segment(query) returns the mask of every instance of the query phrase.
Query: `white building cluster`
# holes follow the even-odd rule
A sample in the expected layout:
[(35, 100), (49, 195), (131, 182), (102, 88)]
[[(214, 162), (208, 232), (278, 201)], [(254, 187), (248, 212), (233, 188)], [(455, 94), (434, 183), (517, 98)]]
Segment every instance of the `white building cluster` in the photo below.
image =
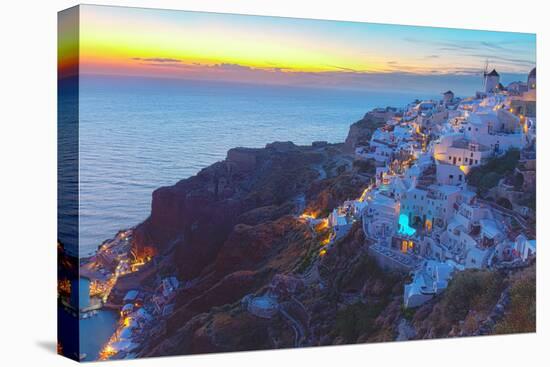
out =
[(515, 266), (530, 261), (536, 252), (536, 243), (525, 228), (512, 228), (511, 222), (521, 220), (513, 211), (478, 198), (474, 188), (468, 187), (466, 177), (473, 167), (482, 166), (491, 158), (502, 156), (511, 149), (534, 149), (536, 123), (535, 104), (536, 72), (533, 68), (526, 83), (513, 82), (506, 89), (500, 82), (500, 77), (496, 69), (485, 75), (484, 90), (471, 98), (459, 99), (450, 91), (444, 93), (441, 101), (416, 101), (402, 110), (392, 109), (385, 125), (374, 132), (369, 145), (356, 148), (356, 159), (373, 159), (377, 165), (375, 182), (356, 203), (350, 202), (332, 212), (329, 224), (334, 228), (348, 228), (353, 219), (362, 218), (363, 230), (370, 243), (369, 251), (382, 266), (411, 272), (413, 281), (404, 288), (404, 303), (406, 307), (416, 307), (445, 290), (454, 272), (472, 268), (496, 268), (504, 266)]

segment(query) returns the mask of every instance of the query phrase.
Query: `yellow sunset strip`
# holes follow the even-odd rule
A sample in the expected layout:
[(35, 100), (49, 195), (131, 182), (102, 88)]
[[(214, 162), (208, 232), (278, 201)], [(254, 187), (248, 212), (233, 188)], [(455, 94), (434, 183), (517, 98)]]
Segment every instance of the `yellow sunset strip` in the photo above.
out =
[(470, 73), (482, 67), (487, 58), (499, 59), (498, 70), (513, 72), (524, 71), (534, 64), (534, 35), (511, 33), (383, 25), (347, 22), (336, 22), (270, 17), (244, 16), (223, 14), (84, 5), (80, 7), (80, 64), (83, 73), (128, 73), (163, 74), (176, 76), (201, 72), (203, 76), (217, 78), (222, 69), (234, 78), (256, 76), (260, 82), (260, 73), (249, 73), (247, 68), (268, 72), (280, 70), (289, 73), (359, 72), (364, 73), (391, 73), (400, 72), (418, 74), (451, 73)]
[(240, 30), (219, 29), (214, 25), (209, 24), (205, 30), (187, 29), (184, 24), (179, 27), (162, 23), (148, 24), (130, 22), (123, 24), (112, 22), (107, 19), (84, 18), (81, 27), (80, 37), (81, 47), (81, 61), (86, 62), (93, 60), (97, 62), (109, 60), (118, 64), (134, 65), (136, 61), (131, 58), (167, 58), (180, 60), (186, 63), (199, 63), (209, 65), (223, 63), (228, 63), (257, 68), (282, 68), (291, 71), (300, 71), (313, 72), (337, 70), (344, 68), (356, 70), (378, 72), (386, 70), (385, 59), (379, 56), (364, 57), (355, 53), (350, 49), (335, 45), (312, 44), (309, 40), (297, 37), (288, 38), (278, 37), (274, 38), (259, 32), (247, 33)]
[(264, 42), (260, 39), (239, 39), (231, 36), (211, 37), (202, 35), (174, 36), (167, 34), (156, 34), (137, 38), (130, 34), (119, 33), (115, 35), (91, 31), (85, 28), (81, 35), (81, 56), (83, 61), (90, 60), (112, 59), (128, 63), (136, 63), (132, 58), (168, 58), (181, 60), (187, 63), (201, 63), (206, 64), (229, 63), (258, 68), (286, 68), (296, 71), (323, 71), (339, 69), (333, 65), (364, 71), (383, 71), (385, 67), (383, 60), (373, 60), (369, 63), (361, 62), (358, 58), (343, 59), (322, 48), (314, 48), (310, 46)]

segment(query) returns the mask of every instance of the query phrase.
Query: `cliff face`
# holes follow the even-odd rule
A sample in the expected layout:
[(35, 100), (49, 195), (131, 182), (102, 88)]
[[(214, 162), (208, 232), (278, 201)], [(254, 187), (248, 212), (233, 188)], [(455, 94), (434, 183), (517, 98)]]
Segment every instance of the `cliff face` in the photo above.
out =
[(380, 114), (371, 111), (365, 114), (365, 116), (360, 120), (351, 125), (345, 143), (345, 151), (348, 153), (354, 153), (356, 148), (360, 146), (367, 146), (375, 130), (380, 127), (384, 126), (385, 122), (392, 116), (391, 112)]
[(264, 320), (250, 314), (240, 305), (243, 297), (266, 289), (275, 275), (290, 273), (297, 268), (301, 260), (315, 244), (309, 227), (291, 216), (283, 216), (277, 220), (265, 222), (254, 226), (237, 224), (219, 249), (212, 263), (204, 269), (194, 285), (180, 292), (175, 301), (175, 312), (165, 321), (165, 327), (159, 330), (150, 338), (141, 353), (145, 356), (152, 356), (161, 354), (187, 354), (266, 348), (270, 346)]
[(312, 198), (307, 208), (307, 212), (317, 213), (319, 217), (326, 217), (335, 208), (343, 203), (344, 201), (360, 197), (363, 188), (368, 185), (368, 180), (363, 176), (359, 176), (354, 172), (348, 171), (334, 177), (330, 177), (324, 180), (313, 183), (308, 191), (308, 196)]
[(161, 253), (171, 247), (175, 248), (175, 258), (181, 278), (188, 280), (197, 276), (216, 259), (219, 249), (232, 231), (235, 225), (243, 221), (251, 224), (291, 213), (297, 208), (292, 201), (293, 197), (301, 193), (319, 176), (311, 166), (322, 160), (322, 155), (310, 148), (299, 148), (290, 143), (279, 143), (269, 145), (264, 149), (235, 148), (228, 152), (227, 159), (202, 170), (198, 175), (181, 181), (174, 186), (160, 188), (153, 193), (151, 215), (147, 220), (136, 228), (133, 245), (138, 254), (149, 251)]
[[(150, 340), (142, 352), (144, 356), (203, 353), (318, 345), (325, 345), (371, 341), (390, 340), (393, 336), (393, 323), (400, 314), (400, 279), (382, 273), (363, 250), (365, 243), (360, 226), (355, 226), (349, 234), (332, 249), (312, 271), (301, 266), (313, 249), (315, 255), (318, 251), (318, 242), (304, 223), (297, 222), (295, 218), (286, 216), (274, 221), (252, 226), (239, 225), (223, 245), (210, 275), (204, 277), (198, 285), (178, 295), (177, 310), (166, 322), (166, 328)], [(269, 319), (258, 317), (250, 313), (242, 303), (243, 297), (248, 294), (262, 294), (278, 275), (283, 274), (282, 279), (304, 279), (290, 295), (279, 295), (279, 307), (283, 310)], [(391, 318), (378, 319), (383, 310), (387, 310), (390, 305), (395, 311)], [(323, 286), (319, 286), (319, 278)]]
[[(339, 201), (358, 196), (363, 185), (352, 171), (352, 164), (342, 151), (342, 145), (320, 145), (309, 147), (299, 147), (287, 142), (269, 144), (263, 149), (231, 149), (225, 160), (204, 169), (195, 176), (181, 181), (173, 186), (160, 188), (154, 192), (150, 217), (134, 230), (133, 246), (136, 253), (152, 253), (163, 259), (162, 267), (171, 266), (181, 281), (191, 281), (192, 285), (178, 293), (173, 314), (154, 330), (140, 353), (144, 355), (173, 354), (239, 350), (291, 346), (297, 341), (294, 329), (280, 315), (270, 323), (270, 333), (276, 334), (277, 343), (273, 345), (273, 335), (266, 334), (266, 321), (250, 314), (239, 304), (245, 295), (264, 292), (277, 274), (303, 274), (319, 252), (319, 239), (309, 225), (296, 217), (308, 207), (321, 211), (331, 210)], [(285, 307), (292, 316), (306, 324), (310, 317), (303, 307), (288, 300)], [(308, 295), (308, 302), (323, 310), (325, 300), (319, 303), (314, 295)]]

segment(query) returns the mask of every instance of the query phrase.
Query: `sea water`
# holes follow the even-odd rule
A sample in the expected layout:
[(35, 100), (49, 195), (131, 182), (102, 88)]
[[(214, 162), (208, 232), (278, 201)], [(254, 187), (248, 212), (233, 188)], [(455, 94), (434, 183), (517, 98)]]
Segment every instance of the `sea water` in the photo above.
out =
[[(360, 119), (372, 108), (390, 106), (402, 107), (416, 98), (438, 98), (439, 89), (433, 94), (404, 93), (400, 91), (351, 90), (241, 84), (235, 83), (170, 80), (130, 77), (81, 76), (79, 92), (79, 159), (80, 257), (90, 255), (102, 241), (112, 237), (118, 230), (136, 225), (148, 217), (150, 211), (152, 191), (159, 187), (173, 184), (224, 158), (228, 149), (235, 147), (263, 147), (272, 141), (291, 141), (300, 145), (310, 145), (313, 141), (344, 142), (351, 124)], [(441, 91), (450, 89), (442, 84)]]

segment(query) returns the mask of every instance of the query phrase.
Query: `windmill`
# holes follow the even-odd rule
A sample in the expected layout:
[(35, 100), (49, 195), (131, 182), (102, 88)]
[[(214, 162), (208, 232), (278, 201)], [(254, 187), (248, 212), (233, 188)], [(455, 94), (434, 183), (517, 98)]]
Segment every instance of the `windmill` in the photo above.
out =
[(483, 91), (485, 91), (487, 78), (488, 73), (488, 69), (489, 61), (487, 58), (485, 65), (483, 73), (482, 88)]

